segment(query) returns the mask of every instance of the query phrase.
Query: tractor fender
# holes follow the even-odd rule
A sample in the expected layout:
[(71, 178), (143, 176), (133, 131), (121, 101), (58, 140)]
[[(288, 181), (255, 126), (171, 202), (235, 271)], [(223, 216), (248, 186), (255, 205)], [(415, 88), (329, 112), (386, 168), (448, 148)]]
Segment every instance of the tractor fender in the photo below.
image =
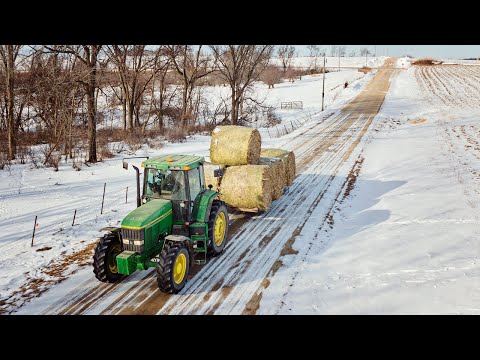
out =
[(164, 238), (165, 242), (183, 242), (187, 248), (189, 252), (190, 258), (190, 266), (193, 266), (194, 262), (194, 257), (193, 242), (188, 237), (181, 235), (171, 234), (169, 235), (168, 235)]
[(211, 190), (204, 190), (197, 196), (199, 197), (198, 201), (195, 201), (193, 215), (194, 213), (194, 219), (196, 222), (200, 222), (204, 223), (208, 222), (211, 207), (214, 200), (218, 199), (219, 193), (215, 191)]

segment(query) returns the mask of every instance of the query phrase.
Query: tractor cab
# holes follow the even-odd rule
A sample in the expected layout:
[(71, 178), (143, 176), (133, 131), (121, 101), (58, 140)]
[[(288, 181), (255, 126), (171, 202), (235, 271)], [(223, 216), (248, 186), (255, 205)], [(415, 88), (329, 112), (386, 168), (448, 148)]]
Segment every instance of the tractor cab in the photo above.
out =
[(159, 199), (168, 200), (172, 203), (173, 217), (173, 222), (191, 222), (193, 214), (195, 199), (206, 189), (203, 168), (204, 157), (182, 155), (167, 155), (154, 158), (143, 162), (141, 166), (145, 168), (144, 177), (142, 204), (144, 204), (154, 199)]

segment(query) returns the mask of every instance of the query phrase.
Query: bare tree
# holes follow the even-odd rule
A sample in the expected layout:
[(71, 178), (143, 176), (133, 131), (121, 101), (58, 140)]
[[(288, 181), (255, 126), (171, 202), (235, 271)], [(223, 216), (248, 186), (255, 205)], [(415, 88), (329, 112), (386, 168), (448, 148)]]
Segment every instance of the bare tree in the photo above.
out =
[(8, 159), (11, 160), (15, 159), (17, 142), (17, 132), (18, 128), (15, 121), (14, 109), (15, 99), (15, 82), (16, 62), (19, 52), (22, 47), (21, 45), (0, 45), (0, 57), (2, 61), (4, 76), (5, 74), (5, 103), (7, 132), (8, 152)]
[(145, 45), (112, 45), (106, 47), (107, 54), (115, 66), (117, 71), (116, 72), (120, 80), (121, 90), (120, 94), (116, 93), (115, 86), (111, 88), (116, 94), (125, 104), (124, 110), (124, 114), (130, 130), (133, 130), (135, 126), (140, 126), (138, 115), (134, 125), (134, 113), (138, 114), (144, 94), (151, 81), (154, 81), (155, 74), (162, 68), (157, 66), (160, 49), (152, 52), (147, 51)]
[(323, 48), (322, 48), (317, 45), (308, 45), (307, 48), (308, 49), (310, 53), (310, 57), (314, 58), (312, 60), (311, 66), (313, 67), (314, 71), (315, 70), (317, 69), (317, 65), (318, 57), (322, 55), (324, 51), (323, 52)]
[(338, 46), (336, 45), (331, 45), (330, 56), (335, 57), (333, 56), (337, 56), (338, 52)]
[(95, 163), (97, 162), (96, 120), (96, 98), (95, 94), (97, 86), (97, 68), (99, 61), (99, 55), (103, 45), (60, 45), (62, 46), (46, 47), (49, 51), (53, 52), (71, 54), (75, 56), (83, 66), (84, 74), (82, 78), (78, 80), (83, 86), (87, 99), (88, 133), (88, 140), (89, 144), (88, 155), (88, 162)]
[(360, 49), (360, 54), (361, 56), (365, 56), (370, 55), (371, 52), (370, 51), (367, 47), (364, 47)]
[(183, 128), (187, 128), (189, 122), (194, 116), (194, 108), (192, 98), (195, 87), (198, 80), (208, 75), (214, 71), (214, 65), (212, 62), (210, 57), (202, 52), (202, 44), (195, 48), (188, 45), (171, 45), (167, 47), (167, 52), (177, 72), (181, 77), (182, 81), (182, 96), (180, 120)]
[(283, 45), (278, 48), (277, 53), (278, 57), (281, 61), (284, 73), (286, 72), (288, 67), (290, 67), (292, 60), (295, 55), (295, 47), (291, 45)]
[(72, 157), (72, 129), (74, 125), (74, 121), (81, 103), (85, 95), (80, 81), (84, 74), (81, 68), (77, 73), (78, 61), (74, 55), (47, 51), (45, 53), (41, 47), (33, 54), (31, 63), (28, 69), (28, 74), (31, 79), (29, 86), (30, 91), (29, 102), (29, 107), (35, 114), (35, 119), (40, 119), (41, 123), (48, 134), (49, 144), (44, 153), (45, 157), (44, 163), (49, 164), (53, 153), (60, 150), (60, 147), (63, 143), (63, 152), (66, 157)]
[(167, 56), (162, 56), (165, 52), (165, 48), (158, 48), (159, 55), (155, 64), (156, 74), (152, 84), (151, 105), (153, 108), (156, 120), (158, 120), (158, 125), (161, 130), (164, 126), (164, 120), (163, 120), (165, 109), (170, 108), (170, 104), (176, 96), (176, 91), (175, 87), (170, 86), (173, 82), (173, 77), (170, 71), (171, 69), (171, 59)]
[(347, 47), (343, 45), (344, 46), (338, 46), (338, 52), (337, 50), (338, 56), (345, 56), (347, 51)]
[(279, 67), (270, 64), (266, 66), (265, 70), (260, 74), (260, 80), (267, 84), (269, 89), (274, 87), (274, 85), (280, 83), (282, 78), (282, 71)]
[(353, 49), (352, 49), (349, 54), (348, 56), (351, 57), (355, 57), (356, 55), (356, 51)]
[(219, 65), (219, 71), (222, 76), (229, 84), (231, 91), (231, 112), (230, 116), (231, 122), (234, 125), (238, 123), (239, 113), (245, 97), (245, 93), (255, 80), (257, 80), (262, 72), (267, 66), (275, 47), (271, 45), (227, 45), (225, 46), (210, 46)]

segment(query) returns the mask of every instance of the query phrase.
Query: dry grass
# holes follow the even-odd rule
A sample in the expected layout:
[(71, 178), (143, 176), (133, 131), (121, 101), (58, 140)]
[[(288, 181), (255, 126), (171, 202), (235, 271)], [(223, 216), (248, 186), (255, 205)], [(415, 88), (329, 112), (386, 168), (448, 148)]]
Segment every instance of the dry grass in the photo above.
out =
[(412, 62), (412, 65), (423, 66), (428, 66), (439, 65), (443, 63), (443, 61), (439, 61), (429, 58), (421, 58), (423, 59), (418, 59)]
[[(9, 297), (4, 297), (0, 295), (0, 314), (8, 314), (24, 305), (30, 299), (37, 297), (46, 291), (52, 286), (61, 282), (68, 278), (68, 276), (78, 271), (78, 269), (73, 269), (69, 266), (75, 265), (79, 267), (91, 266), (91, 261), (97, 242), (95, 242), (86, 246), (85, 248), (67, 256), (56, 259), (46, 267), (40, 268), (38, 272), (41, 275), (27, 275), (27, 278), (23, 285), (12, 293)], [(36, 251), (47, 251), (50, 247), (44, 247)]]
[(99, 147), (98, 154), (100, 155), (100, 159), (102, 160), (111, 158), (114, 156), (110, 149), (108, 145), (108, 143), (101, 143)]
[(182, 143), (186, 141), (186, 137), (187, 133), (182, 127), (175, 127), (177, 128), (170, 129), (166, 132), (165, 137), (167, 141), (174, 143)]
[(424, 123), (428, 121), (426, 118), (417, 118), (413, 119), (409, 119), (408, 122), (412, 124), (419, 124)]
[(361, 72), (366, 74), (370, 72), (372, 69), (370, 67), (364, 66), (363, 67), (358, 69), (358, 72)]

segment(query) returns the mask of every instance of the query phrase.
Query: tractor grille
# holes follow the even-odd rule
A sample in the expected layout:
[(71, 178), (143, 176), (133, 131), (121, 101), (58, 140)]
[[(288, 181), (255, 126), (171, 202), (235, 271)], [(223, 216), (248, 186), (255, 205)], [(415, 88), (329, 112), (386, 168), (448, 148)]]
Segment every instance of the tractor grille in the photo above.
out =
[(145, 230), (133, 230), (121, 228), (122, 235), (123, 249), (126, 250), (133, 251), (141, 254), (144, 250), (144, 238)]

